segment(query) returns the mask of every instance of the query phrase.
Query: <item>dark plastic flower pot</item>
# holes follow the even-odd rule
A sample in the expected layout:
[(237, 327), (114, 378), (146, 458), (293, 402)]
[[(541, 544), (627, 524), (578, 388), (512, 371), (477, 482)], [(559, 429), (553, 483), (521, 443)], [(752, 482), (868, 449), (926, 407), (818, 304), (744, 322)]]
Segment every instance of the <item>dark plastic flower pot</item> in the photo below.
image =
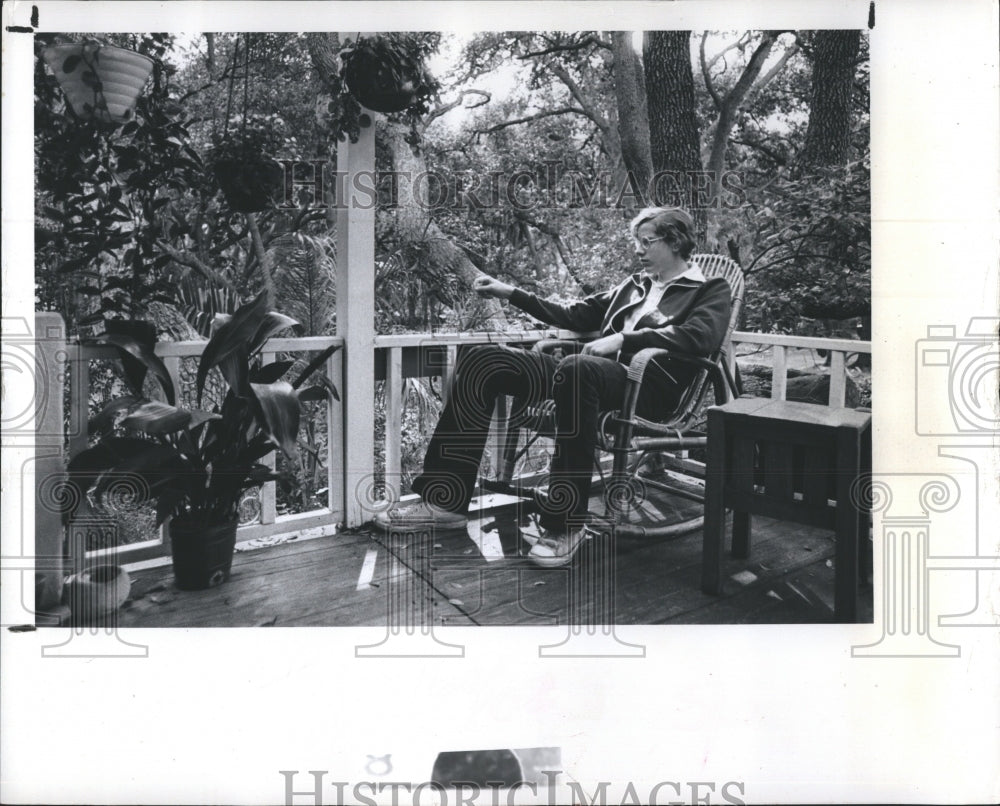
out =
[(182, 590), (200, 590), (214, 587), (227, 581), (230, 577), (238, 520), (234, 519), (221, 525), (209, 525), (199, 518), (173, 518), (170, 524), (171, 551), (176, 586)]
[(266, 210), (281, 193), (284, 177), (282, 166), (273, 160), (261, 159), (244, 161), (230, 160), (221, 160), (214, 165), (215, 176), (231, 208), (236, 211), (246, 213)]

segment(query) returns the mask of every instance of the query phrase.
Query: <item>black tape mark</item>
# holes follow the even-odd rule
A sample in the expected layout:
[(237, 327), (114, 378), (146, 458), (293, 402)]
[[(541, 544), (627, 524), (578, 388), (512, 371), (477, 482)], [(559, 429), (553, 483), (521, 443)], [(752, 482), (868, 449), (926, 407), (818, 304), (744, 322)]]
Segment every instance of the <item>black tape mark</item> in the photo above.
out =
[(7, 26), (6, 30), (11, 33), (31, 33), (33, 34), (39, 25), (39, 13), (37, 5), (33, 5), (30, 20), (30, 26)]
[(873, 29), (875, 25), (875, 5), (874, 0), (871, 0), (869, 8), (868, 28)]

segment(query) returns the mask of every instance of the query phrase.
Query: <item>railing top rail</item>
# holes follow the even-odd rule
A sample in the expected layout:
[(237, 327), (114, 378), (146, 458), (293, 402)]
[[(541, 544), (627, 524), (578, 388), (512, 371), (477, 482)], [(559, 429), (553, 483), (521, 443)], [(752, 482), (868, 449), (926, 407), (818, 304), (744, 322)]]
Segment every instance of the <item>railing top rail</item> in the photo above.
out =
[[(570, 338), (594, 334), (584, 334), (562, 329), (551, 328), (535, 330), (495, 332), (481, 331), (460, 333), (408, 334), (376, 335), (374, 345), (376, 349), (433, 345), (458, 345), (529, 342), (550, 338)], [(871, 353), (871, 341), (735, 331), (732, 337), (732, 342), (862, 353)], [(288, 352), (321, 350), (333, 345), (343, 345), (344, 339), (339, 336), (312, 336), (308, 337), (282, 337), (269, 339), (264, 349), (269, 352)], [(157, 342), (155, 350), (162, 357), (187, 357), (200, 355), (207, 343), (204, 339), (173, 342)], [(115, 354), (111, 348), (95, 345), (79, 345), (82, 357), (93, 359), (111, 357)]]
[[(343, 345), (344, 339), (338, 336), (314, 336), (312, 337), (284, 337), (272, 338), (265, 343), (264, 351), (271, 352), (319, 351), (333, 345)], [(204, 350), (208, 340), (171, 341), (156, 342), (155, 349), (156, 354), (161, 357), (186, 357), (199, 356)], [(92, 359), (115, 357), (117, 354), (113, 348), (101, 345), (80, 344), (79, 348), (83, 358)]]
[(830, 350), (840, 352), (871, 353), (871, 341), (844, 339), (834, 339), (822, 337), (813, 337), (795, 336), (783, 334), (771, 334), (737, 331), (732, 334), (732, 341), (738, 343), (747, 343), (782, 346), (793, 348), (806, 348)]
[(571, 338), (583, 335), (590, 335), (562, 329), (550, 328), (546, 329), (523, 331), (479, 331), (459, 333), (405, 334), (380, 335), (375, 337), (375, 348), (408, 347), (421, 346), (429, 344), (448, 345), (464, 345), (475, 344), (531, 342), (551, 338)]

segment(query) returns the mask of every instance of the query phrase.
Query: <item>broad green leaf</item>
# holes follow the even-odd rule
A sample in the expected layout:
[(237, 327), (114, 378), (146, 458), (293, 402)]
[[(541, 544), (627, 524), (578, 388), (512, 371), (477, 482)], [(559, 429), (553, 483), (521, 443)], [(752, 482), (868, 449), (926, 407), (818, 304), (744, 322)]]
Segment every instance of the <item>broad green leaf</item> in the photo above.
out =
[(138, 407), (122, 423), (124, 427), (142, 431), (149, 434), (167, 434), (194, 427), (209, 420), (221, 419), (221, 415), (211, 413), (198, 410), (193, 411), (167, 405), (158, 401), (150, 401)]
[(291, 317), (272, 311), (266, 313), (260, 325), (251, 342), (249, 351), (251, 355), (256, 353), (272, 335), (290, 327), (297, 326), (299, 323)]
[(126, 462), (130, 459), (143, 454), (156, 445), (148, 440), (131, 437), (114, 437), (104, 439), (98, 445), (83, 451), (71, 459), (67, 468), (67, 481), (77, 490), (71, 511), (81, 502), (101, 474)]
[(296, 390), (287, 382), (279, 381), (271, 384), (251, 384), (252, 391), (259, 404), (268, 433), (287, 456), (292, 456), (296, 449), (296, 441), (299, 427), (300, 409)]
[[(169, 403), (173, 404), (176, 398), (172, 380), (163, 362), (155, 353), (151, 343), (138, 339), (133, 335), (125, 333), (106, 333), (97, 336), (94, 342), (101, 344), (108, 344), (118, 349), (129, 382), (136, 394), (141, 395), (146, 371), (152, 371)], [(107, 321), (106, 327), (112, 323)]]
[(310, 361), (306, 367), (293, 383), (293, 387), (298, 388), (317, 370), (324, 365), (328, 358), (338, 351), (342, 345), (332, 345), (324, 350), (318, 355)]
[[(242, 307), (218, 327), (204, 350), (198, 369), (196, 380), (197, 399), (199, 406), (208, 372), (228, 356), (235, 355), (240, 364), (245, 364), (248, 359), (250, 341), (261, 325), (262, 319), (266, 312), (267, 301), (265, 292), (261, 292), (253, 301)], [(238, 380), (239, 372), (232, 372), (230, 367), (229, 375)], [(241, 392), (238, 386), (234, 388), (230, 378), (226, 377), (231, 387)]]
[(157, 494), (156, 515), (156, 527), (160, 527), (180, 503), (184, 501), (187, 496), (187, 491), (182, 488), (176, 487), (161, 491)]
[(154, 497), (151, 491), (154, 485), (162, 485), (167, 481), (178, 480), (183, 485), (184, 467), (182, 458), (175, 449), (169, 446), (147, 442), (147, 449), (137, 453), (100, 474), (94, 488), (95, 494), (100, 500), (117, 484), (128, 485), (135, 493), (137, 503)]
[(272, 383), (282, 378), (285, 374), (295, 363), (295, 361), (288, 360), (284, 361), (276, 361), (261, 367), (255, 370), (250, 373), (250, 380), (255, 383)]
[(95, 435), (103, 435), (113, 428), (115, 415), (121, 411), (141, 403), (145, 399), (134, 396), (126, 396), (114, 400), (105, 405), (99, 413), (88, 422), (88, 433)]
[(300, 402), (311, 402), (325, 400), (332, 395), (335, 399), (339, 400), (337, 393), (331, 383), (328, 387), (321, 384), (313, 385), (300, 390), (298, 395)]

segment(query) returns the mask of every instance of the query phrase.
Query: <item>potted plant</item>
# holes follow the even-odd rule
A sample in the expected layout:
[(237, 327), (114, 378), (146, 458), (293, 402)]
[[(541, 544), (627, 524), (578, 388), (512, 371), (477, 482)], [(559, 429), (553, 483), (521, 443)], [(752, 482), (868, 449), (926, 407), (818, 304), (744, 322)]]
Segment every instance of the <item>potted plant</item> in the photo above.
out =
[(283, 169), (273, 157), (286, 143), (284, 120), (276, 115), (251, 114), (236, 117), (220, 134), (214, 135), (206, 158), (228, 202), (234, 210), (245, 213), (264, 211), (272, 202), (272, 198), (282, 189)]
[(417, 107), (420, 113), (428, 111), (427, 103), (437, 89), (437, 85), (424, 66), (424, 54), (417, 39), (400, 34), (389, 34), (373, 37), (364, 37), (340, 52), (344, 66), (344, 80), (348, 88), (362, 106), (383, 113), (394, 113)]
[[(70, 460), (67, 477), (76, 490), (75, 502), (90, 494), (98, 501), (126, 477), (138, 491), (136, 503), (155, 501), (157, 524), (168, 523), (176, 585), (182, 589), (199, 589), (219, 584), (229, 578), (242, 492), (279, 476), (261, 460), (278, 447), (289, 457), (296, 453), (301, 401), (339, 397), (330, 379), (318, 375), (319, 384), (303, 388), (303, 384), (337, 348), (331, 346), (310, 362), (291, 383), (281, 378), (293, 368), (295, 361), (278, 361), (263, 365), (259, 353), (272, 335), (298, 323), (286, 316), (269, 310), (263, 293), (231, 315), (218, 315), (215, 330), (202, 353), (196, 375), (197, 409), (179, 408), (171, 376), (154, 351), (155, 333), (149, 323), (130, 323), (110, 329), (95, 341), (115, 347), (121, 357), (132, 395), (109, 402), (91, 422), (91, 431), (102, 435), (99, 442)], [(226, 383), (224, 400), (210, 411), (199, 408), (210, 371), (217, 369)], [(142, 392), (149, 374), (158, 382), (164, 400), (151, 400)], [(124, 437), (113, 432), (117, 416), (125, 415), (119, 426), (134, 433)]]
[(56, 77), (76, 115), (82, 119), (94, 119), (107, 123), (124, 123), (132, 118), (137, 100), (152, 72), (155, 61), (148, 56), (94, 40), (82, 42), (53, 45), (42, 50), (43, 59)]

